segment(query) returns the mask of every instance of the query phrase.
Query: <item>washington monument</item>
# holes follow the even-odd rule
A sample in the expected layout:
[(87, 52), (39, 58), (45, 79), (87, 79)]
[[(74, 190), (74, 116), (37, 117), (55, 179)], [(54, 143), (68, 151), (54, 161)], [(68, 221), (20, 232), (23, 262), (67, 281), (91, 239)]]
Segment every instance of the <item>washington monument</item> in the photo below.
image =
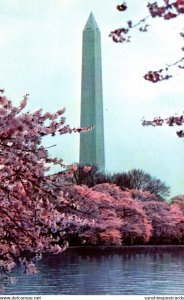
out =
[(87, 165), (96, 166), (99, 170), (103, 172), (105, 168), (104, 141), (104, 131), (103, 108), (102, 81), (101, 51), (101, 42), (100, 31), (97, 24), (95, 19), (92, 13), (91, 13), (84, 28), (83, 33), (82, 60), (82, 72), (81, 95), (81, 120), (80, 127), (87, 127), (93, 125), (96, 127), (91, 131), (89, 132), (84, 132), (80, 134), (80, 154), (79, 165), (82, 166)]

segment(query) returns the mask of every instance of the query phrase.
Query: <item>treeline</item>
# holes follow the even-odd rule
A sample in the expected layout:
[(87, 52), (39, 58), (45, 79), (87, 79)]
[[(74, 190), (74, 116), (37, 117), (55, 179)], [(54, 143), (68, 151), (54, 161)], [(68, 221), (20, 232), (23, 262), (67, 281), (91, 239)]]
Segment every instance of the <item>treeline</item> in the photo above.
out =
[(163, 198), (169, 195), (169, 187), (158, 179), (154, 178), (140, 170), (133, 170), (127, 173), (110, 175), (103, 175), (93, 168), (89, 172), (85, 172), (81, 167), (75, 173), (73, 179), (77, 184), (68, 185), (63, 189), (64, 197), (68, 201), (60, 209), (66, 212), (71, 211), (68, 207), (68, 203), (72, 204), (76, 209), (80, 206), (80, 215), (88, 219), (89, 222), (85, 230), (81, 233), (76, 233), (68, 236), (70, 245), (125, 245), (148, 244), (183, 244), (184, 240), (184, 196), (178, 196), (171, 199), (169, 203)]
[(122, 172), (110, 174), (106, 174), (99, 171), (96, 167), (91, 167), (87, 172), (85, 167), (78, 167), (74, 172), (72, 179), (72, 182), (78, 185), (87, 185), (88, 187), (92, 187), (98, 184), (105, 183), (109, 183), (114, 184), (118, 186), (123, 190), (128, 190), (136, 189), (144, 191), (148, 191), (153, 194), (160, 197), (160, 201), (165, 201), (165, 197), (169, 196), (170, 192), (170, 188), (163, 182), (161, 180), (154, 177), (140, 169), (134, 169), (127, 172)]

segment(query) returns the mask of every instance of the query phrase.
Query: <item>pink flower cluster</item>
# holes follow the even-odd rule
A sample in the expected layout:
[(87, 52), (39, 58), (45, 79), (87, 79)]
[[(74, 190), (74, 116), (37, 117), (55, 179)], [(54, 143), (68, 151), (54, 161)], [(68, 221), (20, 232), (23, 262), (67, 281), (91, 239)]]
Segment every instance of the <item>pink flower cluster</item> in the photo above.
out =
[[(143, 119), (142, 121), (142, 125), (145, 126), (161, 126), (165, 123), (164, 122), (169, 126), (182, 126), (184, 122), (184, 116), (183, 114), (179, 116), (178, 115), (167, 117), (169, 118), (164, 119), (160, 117), (157, 117), (152, 120), (147, 120)], [(180, 131), (176, 131), (177, 136), (181, 138), (183, 138), (184, 136), (184, 131), (182, 130), (178, 130)]]
[[(184, 0), (177, 0), (173, 1), (167, 0), (163, 0), (163, 5), (158, 4), (158, 1), (151, 3), (148, 2), (147, 7), (150, 14), (134, 24), (132, 20), (129, 20), (127, 23), (128, 26), (122, 27), (111, 31), (109, 35), (115, 43), (126, 43), (131, 41), (131, 37), (130, 32), (133, 29), (138, 28), (139, 31), (143, 32), (147, 32), (150, 25), (147, 23), (147, 19), (151, 17), (153, 18), (157, 17), (161, 17), (165, 20), (169, 20), (175, 18), (180, 15), (184, 13)], [(149, 81), (153, 83), (157, 83), (157, 82), (170, 79), (173, 76), (168, 73), (168, 69), (171, 67), (176, 66), (181, 69), (184, 69), (183, 62), (184, 58), (182, 57), (180, 60), (168, 65), (160, 70), (156, 71), (149, 71), (144, 75), (144, 79)], [(116, 6), (117, 10), (123, 12), (127, 9), (127, 5), (125, 2), (120, 5)], [(181, 34), (182, 38), (184, 36), (182, 32)], [(184, 50), (184, 47), (181, 48)]]
[(139, 189), (123, 191), (120, 188), (113, 184), (103, 183), (90, 188), (83, 186), (67, 186), (63, 192), (65, 196), (70, 204), (74, 203), (77, 205), (81, 204), (80, 212), (88, 218), (93, 218), (94, 220), (93, 224), (88, 226), (83, 232), (78, 234), (78, 243), (90, 245), (117, 245), (142, 244), (149, 243), (153, 244), (157, 243), (162, 244), (183, 243), (184, 239), (184, 196), (178, 196), (171, 199), (170, 203), (165, 202), (153, 193)]
[[(86, 219), (78, 213), (73, 204), (71, 211), (66, 213), (61, 210), (60, 205), (66, 199), (59, 197), (64, 183), (64, 178), (67, 173), (76, 170), (76, 166), (70, 166), (66, 168), (61, 159), (50, 157), (47, 149), (41, 145), (42, 137), (48, 135), (62, 134), (77, 130), (65, 125), (65, 120), (63, 116), (64, 109), (59, 110), (53, 114), (48, 112), (44, 113), (40, 110), (33, 113), (23, 112), (27, 102), (28, 95), (25, 96), (18, 107), (14, 107), (11, 102), (1, 93), (0, 100), (0, 266), (1, 274), (5, 273), (9, 274), (15, 265), (16, 258), (22, 257), (26, 274), (33, 274), (37, 272), (34, 264), (30, 257), (41, 257), (41, 253), (46, 252), (50, 252), (56, 254), (65, 250), (68, 245), (67, 240), (68, 234), (76, 231), (80, 232), (87, 223)], [(45, 172), (49, 170), (49, 164), (56, 164), (62, 167), (62, 171), (59, 173), (48, 177)], [(81, 130), (91, 130), (89, 128)], [(67, 171), (63, 171), (64, 167)]]

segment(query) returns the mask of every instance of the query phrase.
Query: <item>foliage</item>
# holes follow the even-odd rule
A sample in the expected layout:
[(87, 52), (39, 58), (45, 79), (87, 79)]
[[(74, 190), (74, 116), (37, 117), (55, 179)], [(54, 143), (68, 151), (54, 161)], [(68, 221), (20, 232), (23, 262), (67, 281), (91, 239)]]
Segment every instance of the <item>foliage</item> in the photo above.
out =
[(114, 183), (121, 187), (123, 190), (126, 189), (133, 190), (135, 189), (143, 191), (149, 191), (150, 193), (155, 195), (164, 197), (169, 195), (169, 187), (163, 182), (159, 179), (153, 177), (149, 174), (139, 169), (134, 169), (126, 173), (123, 173), (117, 174), (113, 177), (115, 178)]
[[(74, 241), (79, 244), (96, 245), (115, 245), (139, 243), (144, 243), (149, 240), (150, 232), (150, 226), (147, 218), (145, 214), (138, 203), (133, 200), (128, 192), (123, 192), (120, 188), (115, 185), (105, 184), (96, 185), (92, 189), (85, 186), (65, 186), (64, 196), (68, 201), (65, 209), (68, 211), (69, 203), (75, 204), (76, 206), (80, 205), (82, 215), (84, 214), (94, 218), (94, 225), (89, 227), (88, 229), (77, 236), (79, 238)], [(72, 241), (72, 234), (71, 236), (71, 243)]]
[(84, 186), (71, 185), (65, 186), (64, 197), (67, 201), (65, 208), (67, 212), (69, 208), (69, 203), (78, 207), (80, 206), (81, 215), (90, 216), (93, 220), (93, 226), (88, 225), (83, 232), (70, 235), (70, 243), (74, 245), (118, 245), (147, 244), (182, 244), (184, 240), (184, 202), (182, 196), (176, 197), (170, 203), (158, 201), (157, 197), (150, 193), (136, 190), (123, 191), (114, 184), (105, 183), (99, 184), (91, 188)]
[(53, 114), (49, 113), (44, 113), (40, 110), (33, 113), (24, 113), (21, 111), (25, 108), (27, 101), (27, 94), (20, 103), (19, 107), (14, 107), (11, 102), (2, 94), (0, 97), (0, 205), (0, 272), (2, 281), (10, 277), (7, 276), (15, 265), (18, 258), (20, 258), (26, 274), (31, 274), (37, 272), (35, 264), (31, 258), (36, 257), (36, 259), (40, 258), (43, 252), (50, 252), (56, 254), (63, 251), (68, 246), (67, 237), (68, 232), (78, 232), (88, 224), (84, 216), (79, 216), (78, 212), (74, 210), (71, 212), (64, 213), (56, 208), (64, 199), (59, 196), (64, 183), (64, 179), (70, 170), (66, 170), (52, 176), (45, 176), (50, 164), (56, 164), (60, 165), (62, 169), (65, 167), (60, 159), (49, 157), (48, 150), (41, 145), (42, 137), (47, 135), (64, 134), (79, 131), (76, 128), (72, 129), (66, 124), (63, 117), (64, 109), (60, 110)]
[(126, 191), (122, 191), (120, 188), (113, 184), (114, 185), (106, 183), (104, 184), (97, 185), (91, 189), (100, 192), (102, 192), (116, 201), (113, 201), (118, 204), (114, 208), (118, 217), (120, 218), (121, 222), (122, 244), (128, 244), (145, 243), (149, 240), (151, 227), (147, 218), (138, 201), (134, 201), (131, 197), (130, 193)]
[[(158, 17), (168, 21), (179, 16), (184, 13), (184, 0), (163, 0), (161, 6), (158, 1), (154, 1), (153, 3), (147, 2), (148, 15), (140, 20), (140, 21), (135, 23), (131, 20), (128, 20), (126, 26), (117, 29), (112, 31), (109, 36), (111, 37), (114, 42), (119, 43), (126, 43), (131, 41), (131, 37), (130, 32), (135, 29), (137, 29), (141, 32), (147, 32), (149, 27), (148, 19), (152, 18), (156, 18)], [(173, 67), (184, 68), (183, 62), (184, 60), (184, 56), (182, 58), (171, 64), (168, 63), (166, 67), (156, 71), (149, 71), (144, 75), (144, 79), (154, 83), (164, 80), (167, 80), (173, 76), (168, 73), (169, 68)], [(116, 7), (118, 11), (123, 12), (128, 9), (126, 2)], [(183, 39), (184, 35), (183, 32), (181, 32), (180, 35)]]
[(171, 201), (170, 205), (173, 206), (174, 206), (174, 205), (179, 207), (179, 208), (182, 212), (184, 215), (184, 196), (182, 195), (178, 195), (180, 196), (176, 196), (171, 199)]
[[(76, 165), (65, 166), (60, 159), (50, 157), (47, 149), (43, 147), (41, 143), (43, 136), (70, 133), (88, 129), (72, 129), (66, 124), (63, 117), (64, 109), (53, 114), (49, 113), (44, 113), (40, 110), (33, 113), (22, 113), (28, 99), (25, 95), (18, 108), (14, 106), (3, 94), (0, 98), (0, 220), (0, 273), (2, 285), (7, 280), (14, 281), (10, 274), (19, 259), (26, 275), (37, 273), (36, 261), (41, 259), (42, 253), (51, 253), (56, 254), (65, 250), (69, 243), (73, 244), (96, 245), (118, 245), (141, 244), (153, 242), (160, 243), (164, 241), (182, 243), (184, 234), (183, 196), (173, 198), (170, 205), (166, 203), (160, 203), (159, 195), (164, 195), (168, 194), (168, 188), (163, 183), (140, 170), (133, 170), (124, 174), (123, 179), (117, 174), (111, 176), (99, 173), (97, 169), (87, 166), (78, 170)], [(51, 164), (61, 165), (61, 171), (52, 175), (46, 175)], [(76, 185), (71, 182), (73, 172), (76, 183), (87, 183), (90, 187), (82, 185)], [(103, 181), (107, 183), (96, 184)]]
[(144, 191), (137, 189), (127, 189), (127, 192), (128, 190), (132, 198), (136, 200), (145, 202), (146, 201), (152, 201), (165, 202), (165, 200), (162, 196), (158, 195), (155, 194), (148, 191)]
[(98, 184), (105, 183), (114, 183), (114, 178), (115, 174), (108, 174), (100, 172), (98, 168), (95, 166), (89, 166), (91, 167), (83, 166), (78, 166), (78, 167), (73, 173), (73, 177), (71, 178), (71, 182), (78, 185), (85, 185), (89, 187), (92, 187)]
[(90, 167), (87, 170), (86, 166), (78, 166), (76, 170), (73, 172), (73, 176), (71, 179), (72, 182), (78, 185), (82, 185), (80, 184), (86, 185), (89, 187), (91, 187), (99, 183), (99, 181), (101, 177), (104, 178), (104, 175), (98, 171), (98, 168), (94, 166)]
[[(169, 187), (165, 183), (160, 180), (153, 177), (147, 173), (142, 170), (138, 169), (134, 169), (128, 172), (109, 174), (100, 173), (96, 167), (91, 167), (89, 172), (84, 171), (84, 167), (80, 167), (74, 172), (74, 176), (71, 180), (75, 183), (79, 185), (83, 184), (89, 186), (87, 187), (92, 187), (98, 184), (103, 183), (113, 183), (120, 187), (123, 190), (139, 190), (143, 192), (146, 191), (150, 192), (153, 195), (146, 196), (146, 194), (144, 198), (153, 197), (157, 196), (157, 201), (164, 201), (163, 197), (168, 196), (169, 194)], [(141, 199), (142, 195), (139, 198)]]
[(161, 203), (153, 201), (149, 201), (151, 202), (142, 202), (142, 207), (146, 213), (148, 217), (151, 222), (152, 227), (152, 231), (150, 239), (150, 243), (159, 244), (183, 243), (184, 239), (184, 216), (182, 212), (179, 207), (179, 206), (170, 205), (167, 203)]

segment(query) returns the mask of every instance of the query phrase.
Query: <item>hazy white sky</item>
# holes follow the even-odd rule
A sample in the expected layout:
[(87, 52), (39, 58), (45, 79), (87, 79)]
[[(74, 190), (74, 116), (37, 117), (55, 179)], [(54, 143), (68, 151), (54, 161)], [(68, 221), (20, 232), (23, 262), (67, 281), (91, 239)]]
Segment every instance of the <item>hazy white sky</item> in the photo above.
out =
[[(116, 11), (116, 5), (121, 3), (117, 0), (102, 1), (92, 0), (1, 0), (0, 21), (0, 69), (1, 87), (5, 89), (8, 97), (16, 104), (24, 93), (30, 93), (28, 109), (32, 111), (39, 108), (53, 112), (62, 107), (66, 107), (67, 122), (72, 126), (80, 126), (80, 98), (82, 31), (90, 13), (92, 10), (101, 31), (102, 39), (103, 85), (105, 129), (106, 170), (110, 172), (125, 171), (135, 168), (140, 168), (166, 182), (171, 188), (172, 194), (184, 194), (184, 140), (177, 138), (174, 128), (145, 128), (141, 126), (141, 120), (144, 116), (148, 119), (158, 115), (167, 116), (176, 112), (182, 113), (184, 109), (183, 103), (184, 77), (184, 71), (176, 69), (174, 78), (168, 81), (153, 84), (144, 80), (143, 75), (150, 70), (156, 70), (168, 63), (174, 62), (183, 55), (181, 48), (184, 42), (179, 34), (183, 28), (183, 16), (169, 21), (164, 21), (160, 19), (150, 20), (152, 24), (149, 28), (148, 33), (141, 33), (134, 30), (131, 44), (114, 44), (108, 36), (110, 31), (120, 27), (132, 18), (136, 22), (148, 14), (146, 7), (147, 1), (142, 0), (126, 1), (130, 9), (123, 13)], [(79, 136), (73, 133), (72, 135), (59, 137), (56, 141), (46, 141), (50, 145), (57, 142), (57, 147), (51, 152), (63, 158), (66, 163), (78, 162)]]

